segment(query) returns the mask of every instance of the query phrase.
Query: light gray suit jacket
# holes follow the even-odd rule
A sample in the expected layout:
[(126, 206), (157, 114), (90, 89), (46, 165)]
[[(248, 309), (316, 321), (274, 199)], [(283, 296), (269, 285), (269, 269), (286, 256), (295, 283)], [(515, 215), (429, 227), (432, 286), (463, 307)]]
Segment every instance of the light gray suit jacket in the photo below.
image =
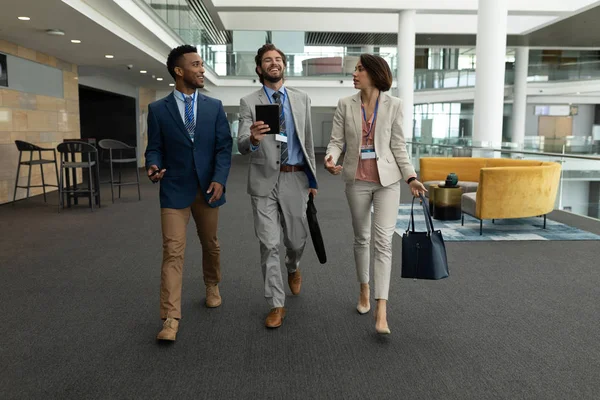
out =
[[(417, 176), (406, 151), (405, 139), (402, 128), (402, 101), (383, 92), (381, 92), (374, 135), (374, 144), (377, 164), (381, 185), (387, 186), (396, 182), (403, 178), (407, 180), (410, 176)], [(337, 163), (345, 144), (346, 150), (343, 165), (343, 177), (346, 182), (354, 182), (360, 156), (362, 141), (362, 127), (361, 98), (359, 93), (339, 100), (334, 117), (330, 142), (327, 147), (326, 158), (331, 154), (334, 163)]]
[[(238, 149), (241, 154), (251, 154), (247, 189), (249, 194), (255, 196), (269, 196), (277, 181), (280, 171), (280, 150), (274, 134), (268, 134), (260, 143), (258, 150), (251, 152), (250, 127), (256, 120), (255, 105), (260, 104), (270, 104), (262, 88), (240, 100), (240, 115), (238, 135)], [(305, 168), (309, 168), (316, 180), (315, 160), (311, 116), (311, 105), (309, 96), (304, 92), (286, 86), (294, 122), (295, 132), (298, 137), (306, 162)]]

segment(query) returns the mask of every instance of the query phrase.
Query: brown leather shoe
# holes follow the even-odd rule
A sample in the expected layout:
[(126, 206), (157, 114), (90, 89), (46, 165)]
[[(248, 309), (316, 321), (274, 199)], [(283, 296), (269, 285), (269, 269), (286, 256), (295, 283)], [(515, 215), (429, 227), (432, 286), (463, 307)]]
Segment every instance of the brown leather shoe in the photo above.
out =
[(285, 317), (286, 313), (285, 308), (281, 307), (272, 308), (265, 321), (266, 328), (277, 328), (281, 326)]
[(206, 303), (205, 303), (208, 308), (213, 308), (218, 307), (221, 305), (222, 301), (219, 291), (218, 285), (216, 284), (212, 284), (214, 285), (208, 285), (206, 288)]
[(162, 329), (157, 336), (157, 340), (175, 341), (177, 332), (178, 332), (179, 322), (176, 318), (168, 318), (164, 321)]
[(299, 294), (301, 289), (302, 279), (301, 274), (299, 268), (293, 273), (288, 275), (288, 283), (291, 291), (293, 295), (297, 295)]

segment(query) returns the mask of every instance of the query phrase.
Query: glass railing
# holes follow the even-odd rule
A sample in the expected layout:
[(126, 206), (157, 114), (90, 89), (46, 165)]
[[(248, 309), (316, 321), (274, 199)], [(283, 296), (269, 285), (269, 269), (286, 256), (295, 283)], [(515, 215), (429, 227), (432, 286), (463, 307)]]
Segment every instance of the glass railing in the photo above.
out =
[(142, 1), (152, 8), (155, 14), (159, 17), (181, 38), (183, 43), (187, 43), (196, 45), (200, 45), (204, 42), (203, 38), (204, 28), (202, 24), (197, 18), (193, 10), (192, 11), (185, 0), (136, 0)]
[[(320, 77), (324, 78), (333, 77), (347, 77), (351, 76), (359, 59), (359, 54), (329, 52), (327, 53), (286, 53), (287, 60), (286, 77)], [(256, 52), (230, 52), (211, 49), (210, 46), (203, 46), (203, 53), (205, 62), (218, 76), (243, 77), (255, 77), (255, 60)], [(379, 54), (388, 61), (391, 67), (395, 69), (395, 58), (387, 54)]]
[[(560, 153), (578, 155), (600, 155), (600, 140), (596, 140), (591, 136), (568, 136), (561, 138), (549, 138), (542, 136), (525, 136), (523, 144), (519, 144), (507, 142), (503, 142), (499, 144), (499, 148), (507, 150), (520, 150), (536, 152)], [(426, 141), (416, 136), (412, 142), (418, 143), (421, 148), (433, 153), (430, 154), (442, 154), (447, 153), (454, 148), (480, 146), (480, 144), (474, 142), (472, 138), (433, 138)]]
[(522, 149), (514, 149), (515, 144), (509, 143), (503, 143), (497, 147), (484, 147), (466, 143), (461, 145), (457, 144), (447, 144), (435, 143), (427, 144), (416, 141), (411, 141), (407, 143), (412, 158), (412, 162), (415, 170), (420, 171), (420, 158), (425, 157), (465, 157), (482, 156), (486, 157), (524, 159), (557, 162), (562, 165), (560, 182), (555, 209), (569, 212), (600, 220), (600, 156), (592, 155), (586, 155), (568, 154), (560, 152), (550, 152), (530, 151)]
[[(328, 52), (330, 53), (290, 53), (286, 54), (288, 61), (285, 73), (289, 77), (335, 78), (351, 76), (358, 61), (360, 54)], [(255, 52), (230, 52), (207, 45), (202, 47), (202, 54), (208, 67), (212, 69), (218, 76), (239, 77), (255, 77)], [(545, 64), (532, 64), (529, 68), (528, 78), (529, 82), (600, 79), (600, 61), (598, 62), (587, 62), (549, 65)], [(414, 90), (429, 90), (474, 87), (476, 82), (476, 69), (415, 69)], [(380, 54), (388, 63), (395, 75), (397, 58), (395, 54)], [(511, 86), (514, 82), (514, 73), (513, 69), (506, 69), (505, 74), (505, 84)]]

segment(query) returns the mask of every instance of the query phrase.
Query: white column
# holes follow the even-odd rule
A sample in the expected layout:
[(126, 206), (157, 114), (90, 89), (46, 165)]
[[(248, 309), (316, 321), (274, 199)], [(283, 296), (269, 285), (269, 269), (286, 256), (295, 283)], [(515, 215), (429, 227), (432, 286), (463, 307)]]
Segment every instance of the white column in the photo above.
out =
[(504, 103), (505, 68), (506, 45), (507, 35), (507, 0), (479, 0), (476, 47), (476, 79), (474, 113), (474, 126), (473, 139), (474, 145), (493, 146), (499, 146), (502, 141), (503, 107)]
[(524, 142), (526, 119), (527, 95), (527, 84), (529, 57), (529, 47), (517, 47), (515, 57), (515, 71), (513, 93), (512, 124), (512, 142), (522, 146)]
[(413, 136), (413, 118), (414, 96), (415, 53), (416, 35), (415, 20), (416, 10), (406, 10), (399, 13), (398, 45), (397, 60), (397, 71), (398, 97), (403, 101), (403, 132), (407, 141), (411, 140)]

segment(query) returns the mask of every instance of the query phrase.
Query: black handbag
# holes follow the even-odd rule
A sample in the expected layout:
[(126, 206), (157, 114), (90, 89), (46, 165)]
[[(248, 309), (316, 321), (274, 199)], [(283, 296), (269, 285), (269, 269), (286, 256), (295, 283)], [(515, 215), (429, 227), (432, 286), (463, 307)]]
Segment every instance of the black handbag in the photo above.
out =
[(317, 212), (316, 208), (314, 204), (313, 195), (309, 193), (309, 198), (306, 211), (309, 229), (315, 251), (321, 264), (325, 264), (327, 260), (326, 252), (319, 224), (317, 218)]
[(436, 280), (446, 278), (449, 276), (446, 252), (445, 246), (441, 231), (435, 231), (431, 217), (425, 200), (421, 194), (421, 200), (427, 228), (427, 232), (416, 232), (414, 221), (414, 205), (415, 197), (413, 199), (408, 227), (402, 237), (402, 260), (401, 277), (404, 278)]

